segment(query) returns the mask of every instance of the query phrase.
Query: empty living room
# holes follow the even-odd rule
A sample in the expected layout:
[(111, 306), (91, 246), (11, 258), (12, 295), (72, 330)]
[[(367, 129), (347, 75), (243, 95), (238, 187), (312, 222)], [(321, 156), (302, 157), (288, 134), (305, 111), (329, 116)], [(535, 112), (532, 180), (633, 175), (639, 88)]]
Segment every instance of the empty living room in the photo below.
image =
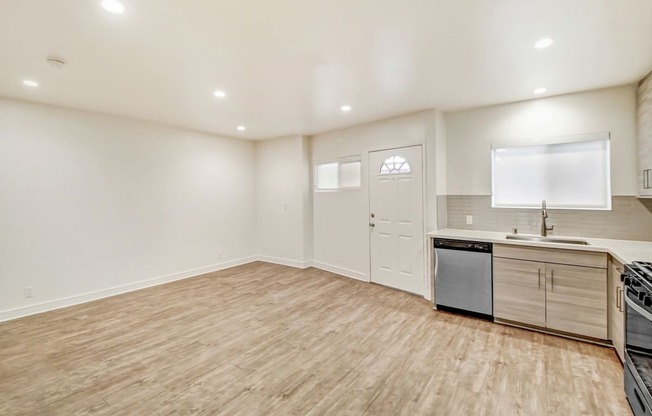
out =
[(652, 3), (648, 0), (449, 1), (441, 0), (277, 1), (64, 0), (2, 0), (0, 8), (0, 416), (237, 415), (509, 416), (652, 415)]

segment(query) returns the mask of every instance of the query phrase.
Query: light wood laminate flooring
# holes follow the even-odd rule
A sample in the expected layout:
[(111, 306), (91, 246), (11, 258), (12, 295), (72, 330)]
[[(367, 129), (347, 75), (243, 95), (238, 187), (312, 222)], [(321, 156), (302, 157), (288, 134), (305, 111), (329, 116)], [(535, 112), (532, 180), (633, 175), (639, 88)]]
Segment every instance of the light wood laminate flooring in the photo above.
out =
[(428, 415), (631, 415), (622, 388), (623, 371), (612, 349), (432, 310), (432, 304), (416, 296), (313, 269), (300, 270), (260, 262), (0, 324), (0, 415), (18, 415)]

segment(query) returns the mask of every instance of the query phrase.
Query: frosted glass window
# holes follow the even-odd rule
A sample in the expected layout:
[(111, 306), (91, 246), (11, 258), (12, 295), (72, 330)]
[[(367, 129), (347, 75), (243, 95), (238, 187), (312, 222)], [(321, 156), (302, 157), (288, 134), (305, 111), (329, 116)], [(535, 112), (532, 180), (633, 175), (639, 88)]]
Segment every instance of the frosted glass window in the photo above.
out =
[(339, 179), (339, 163), (325, 163), (323, 164), (317, 164), (315, 171), (315, 185), (316, 189), (327, 190), (333, 190), (338, 189)]
[(340, 188), (353, 188), (360, 187), (361, 183), (361, 165), (360, 161), (353, 161), (355, 162), (339, 163), (339, 184)]
[[(600, 135), (593, 135), (593, 141), (585, 138), (581, 141), (541, 144), (525, 146), (494, 145), (492, 151), (492, 181), (493, 185), (492, 200), (492, 207), (521, 208), (537, 208), (541, 206), (542, 200), (546, 200), (548, 208), (611, 210), (610, 169), (610, 142), (607, 133)], [(595, 136), (606, 136), (606, 138), (595, 139)]]
[(359, 188), (361, 185), (361, 162), (359, 156), (354, 158), (352, 157), (343, 158), (343, 161), (324, 163), (319, 163), (315, 165), (315, 189), (319, 191), (328, 191)]
[(380, 174), (382, 175), (386, 174), (407, 173), (411, 173), (411, 169), (409, 163), (403, 158), (399, 156), (393, 156), (386, 159), (383, 163), (380, 168)]

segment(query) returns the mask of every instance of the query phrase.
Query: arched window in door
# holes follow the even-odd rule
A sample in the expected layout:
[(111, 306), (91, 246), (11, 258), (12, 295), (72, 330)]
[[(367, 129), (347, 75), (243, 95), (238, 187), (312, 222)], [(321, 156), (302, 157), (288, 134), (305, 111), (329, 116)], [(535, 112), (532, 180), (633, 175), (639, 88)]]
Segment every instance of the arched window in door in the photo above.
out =
[(380, 175), (386, 174), (411, 173), (411, 169), (409, 163), (403, 158), (399, 156), (391, 156), (384, 161), (380, 168)]

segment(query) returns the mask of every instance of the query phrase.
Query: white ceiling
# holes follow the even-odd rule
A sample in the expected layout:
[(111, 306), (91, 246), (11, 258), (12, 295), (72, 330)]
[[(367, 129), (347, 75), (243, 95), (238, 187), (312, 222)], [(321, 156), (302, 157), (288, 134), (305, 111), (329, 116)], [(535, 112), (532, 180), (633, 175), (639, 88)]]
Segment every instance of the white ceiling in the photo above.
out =
[[(652, 67), (652, 0), (319, 0), (123, 0), (126, 10), (121, 16), (107, 13), (96, 0), (2, 0), (0, 4), (0, 95), (147, 120), (230, 136), (258, 139), (294, 134), (312, 134), (427, 108), (450, 110), (533, 98), (532, 90), (543, 85), (551, 95), (636, 82)], [(44, 59), (52, 54), (63, 56), (69, 63), (61, 70), (49, 68)], [(532, 46), (543, 35), (555, 39), (553, 47), (539, 51)], [(40, 87), (31, 90), (20, 83), (25, 78), (38, 80)], [(224, 89), (229, 95), (221, 101), (211, 95), (215, 89)], [(340, 107), (348, 103), (354, 109), (342, 114)], [(247, 125), (246, 132), (235, 131), (239, 124)]]

